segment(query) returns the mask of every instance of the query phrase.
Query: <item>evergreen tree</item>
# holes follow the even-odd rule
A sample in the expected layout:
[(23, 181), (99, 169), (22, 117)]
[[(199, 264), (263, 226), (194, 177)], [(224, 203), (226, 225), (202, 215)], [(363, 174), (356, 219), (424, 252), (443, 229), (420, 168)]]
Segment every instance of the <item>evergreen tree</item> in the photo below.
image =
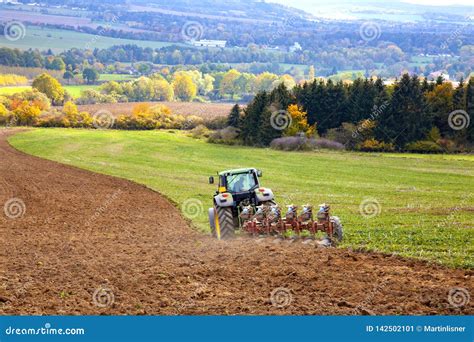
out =
[(241, 117), (241, 109), (239, 105), (237, 104), (235, 104), (232, 108), (230, 113), (229, 114), (228, 118), (227, 125), (230, 126), (238, 128), (240, 127), (241, 121), (240, 123)]
[(269, 103), (269, 95), (264, 91), (258, 93), (254, 98), (248, 105), (244, 112), (243, 121), (241, 127), (241, 136), (245, 145), (259, 145), (259, 139), (258, 137), (262, 122), (262, 114)]
[(465, 108), (468, 115), (467, 118), (466, 124), (469, 123), (466, 129), (466, 138), (468, 143), (470, 144), (474, 143), (474, 122), (473, 124), (474, 118), (474, 77), (470, 77), (466, 87), (465, 94)]
[(400, 80), (395, 85), (388, 110), (382, 112), (380, 116), (378, 124), (375, 131), (377, 139), (387, 142), (392, 142), (400, 149), (404, 147), (407, 143), (425, 139), (428, 132), (432, 126), (432, 119), (427, 115), (426, 104), (419, 79), (415, 76), (412, 79), (408, 74), (404, 74)]
[(459, 84), (454, 91), (452, 101), (454, 109), (461, 109), (466, 110), (465, 103), (465, 87), (463, 78), (461, 78), (459, 82)]

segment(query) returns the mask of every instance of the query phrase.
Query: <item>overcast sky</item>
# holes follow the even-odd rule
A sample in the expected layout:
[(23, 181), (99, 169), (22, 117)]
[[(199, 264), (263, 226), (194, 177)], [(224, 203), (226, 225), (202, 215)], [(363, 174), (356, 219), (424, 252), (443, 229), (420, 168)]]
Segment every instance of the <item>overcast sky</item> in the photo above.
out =
[[(401, 2), (424, 5), (437, 6), (464, 5), (473, 7), (473, 0), (383, 0), (375, 1), (375, 0), (371, 2), (374, 4), (387, 4)], [(304, 8), (305, 6), (312, 7), (316, 5), (328, 6), (329, 5), (336, 5), (340, 4), (349, 3), (353, 5), (357, 5), (362, 2), (355, 0), (335, 0), (331, 1), (323, 0), (268, 0), (271, 2), (275, 2), (286, 5), (290, 6), (294, 6), (300, 8)], [(362, 1), (367, 3), (370, 1)]]

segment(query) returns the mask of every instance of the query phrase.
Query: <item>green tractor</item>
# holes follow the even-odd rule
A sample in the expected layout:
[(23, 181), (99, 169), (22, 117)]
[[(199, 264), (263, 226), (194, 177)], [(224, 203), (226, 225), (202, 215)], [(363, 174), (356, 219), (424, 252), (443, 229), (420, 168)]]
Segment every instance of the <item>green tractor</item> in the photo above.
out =
[[(280, 207), (276, 204), (272, 190), (261, 186), (259, 179), (262, 175), (262, 171), (252, 168), (244, 168), (223, 171), (218, 173), (218, 189), (213, 198), (213, 207), (208, 212), (212, 235), (218, 239), (228, 239), (233, 237), (236, 230), (241, 229), (252, 235), (283, 235), (290, 230), (298, 236), (306, 231), (305, 236), (315, 236), (318, 231), (326, 233), (326, 241), (330, 244), (335, 244), (342, 240), (343, 234), (343, 228), (339, 218), (334, 216), (330, 216), (330, 205), (321, 204), (314, 218), (312, 205), (303, 205), (301, 214), (298, 214), (298, 206), (288, 204), (286, 213), (282, 213)], [(209, 179), (209, 184), (214, 184), (215, 180), (212, 175)]]
[[(219, 239), (227, 239), (233, 237), (236, 229), (241, 227), (239, 215), (242, 208), (247, 206), (251, 206), (255, 207), (262, 204), (271, 205), (275, 205), (273, 192), (267, 188), (260, 187), (259, 177), (262, 177), (262, 172), (254, 168), (243, 168), (239, 169), (229, 170), (218, 173), (218, 189), (213, 199), (214, 207), (209, 209), (209, 220), (213, 236)], [(209, 181), (210, 184), (214, 184), (214, 177), (210, 176)]]

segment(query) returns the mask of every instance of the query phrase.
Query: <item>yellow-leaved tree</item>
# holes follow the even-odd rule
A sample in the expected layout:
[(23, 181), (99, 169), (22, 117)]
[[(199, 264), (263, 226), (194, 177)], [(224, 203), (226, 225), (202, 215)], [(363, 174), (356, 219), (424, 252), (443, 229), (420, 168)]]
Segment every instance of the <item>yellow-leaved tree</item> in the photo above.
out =
[(175, 77), (172, 83), (174, 91), (175, 96), (179, 99), (183, 101), (192, 101), (196, 97), (197, 93), (197, 87), (190, 76), (186, 74), (178, 73)]
[(65, 92), (59, 81), (54, 78), (47, 73), (43, 73), (35, 78), (32, 84), (32, 88), (36, 89), (47, 96), (51, 100), (54, 105), (59, 105), (63, 103), (65, 95)]
[(294, 136), (301, 133), (309, 137), (313, 136), (316, 131), (316, 124), (310, 126), (307, 121), (307, 113), (301, 108), (297, 105), (293, 104), (288, 106), (287, 112), (291, 119), (291, 123), (285, 130), (283, 136)]

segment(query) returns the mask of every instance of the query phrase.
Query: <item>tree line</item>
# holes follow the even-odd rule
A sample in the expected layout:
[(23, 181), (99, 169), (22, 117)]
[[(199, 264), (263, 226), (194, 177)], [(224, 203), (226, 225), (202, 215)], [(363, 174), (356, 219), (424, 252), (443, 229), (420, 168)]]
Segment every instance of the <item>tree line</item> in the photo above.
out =
[[(242, 112), (237, 105), (229, 116), (229, 125), (238, 128), (242, 143), (255, 146), (269, 146), (273, 140), (288, 135), (288, 127), (278, 129), (278, 120), (284, 123), (294, 124), (295, 116), (287, 108), (296, 105), (305, 117), (309, 126), (314, 128), (318, 135), (344, 144), (346, 148), (373, 151), (390, 150), (424, 152), (444, 152), (461, 151), (472, 148), (474, 137), (474, 126), (470, 121), (474, 116), (474, 78), (470, 78), (467, 83), (462, 81), (454, 89), (451, 83), (439, 78), (433, 83), (414, 75), (405, 74), (392, 85), (386, 85), (379, 79), (358, 79), (352, 83), (317, 80), (299, 85), (290, 90), (281, 85), (270, 92), (259, 92)], [(302, 134), (307, 134), (307, 130), (302, 130)]]

